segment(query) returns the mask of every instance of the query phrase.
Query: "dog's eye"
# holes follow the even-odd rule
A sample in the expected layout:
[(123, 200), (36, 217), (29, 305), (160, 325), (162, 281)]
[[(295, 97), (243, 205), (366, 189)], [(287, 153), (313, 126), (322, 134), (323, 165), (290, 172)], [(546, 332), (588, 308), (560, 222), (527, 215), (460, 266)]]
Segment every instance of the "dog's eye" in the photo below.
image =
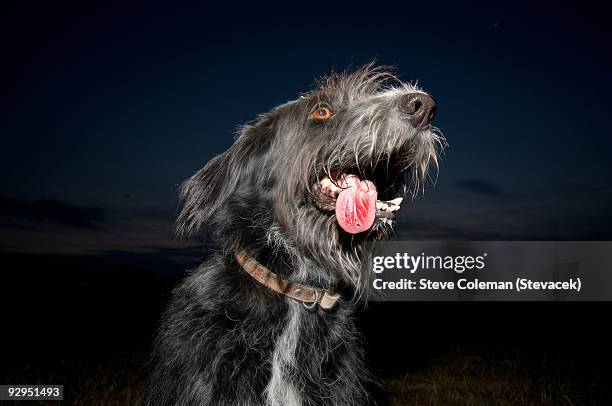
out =
[(329, 107), (325, 106), (319, 106), (310, 114), (310, 118), (314, 120), (325, 120), (330, 118), (333, 114), (333, 113)]

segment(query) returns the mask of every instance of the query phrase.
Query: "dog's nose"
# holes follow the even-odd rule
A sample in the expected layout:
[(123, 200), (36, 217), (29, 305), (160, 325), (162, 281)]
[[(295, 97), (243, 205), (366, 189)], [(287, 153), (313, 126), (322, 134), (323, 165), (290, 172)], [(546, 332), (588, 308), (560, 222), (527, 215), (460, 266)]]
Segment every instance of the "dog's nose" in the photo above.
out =
[(423, 93), (413, 93), (402, 96), (398, 107), (401, 112), (408, 116), (408, 119), (411, 124), (418, 128), (422, 128), (428, 125), (432, 120), (435, 114), (436, 108), (436, 103), (431, 97)]

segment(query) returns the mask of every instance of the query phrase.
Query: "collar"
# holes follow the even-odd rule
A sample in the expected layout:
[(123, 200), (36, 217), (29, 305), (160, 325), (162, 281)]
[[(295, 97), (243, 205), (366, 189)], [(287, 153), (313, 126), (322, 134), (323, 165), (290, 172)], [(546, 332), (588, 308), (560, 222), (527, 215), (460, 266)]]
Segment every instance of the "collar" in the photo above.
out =
[(278, 293), (302, 302), (307, 309), (312, 309), (317, 305), (326, 310), (333, 308), (337, 302), (342, 296), (338, 293), (334, 293), (324, 289), (287, 281), (281, 278), (262, 265), (243, 250), (237, 249), (235, 252), (235, 257), (244, 270), (260, 283), (264, 285)]

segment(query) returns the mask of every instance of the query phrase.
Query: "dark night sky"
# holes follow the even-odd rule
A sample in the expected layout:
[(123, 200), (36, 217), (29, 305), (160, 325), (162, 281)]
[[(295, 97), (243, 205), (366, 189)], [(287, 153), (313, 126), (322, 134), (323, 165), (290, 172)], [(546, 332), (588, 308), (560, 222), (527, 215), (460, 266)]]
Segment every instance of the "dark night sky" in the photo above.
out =
[(428, 185), (425, 195), (403, 210), (400, 235), (407, 238), (534, 239), (608, 239), (612, 236), (611, 135), (609, 120), (612, 85), (611, 30), (606, 9), (592, 6), (528, 5), (523, 4), (452, 6), (436, 3), (404, 2), (402, 6), (336, 6), (325, 3), (307, 3), (290, 10), (267, 4), (251, 10), (236, 6), (186, 6), (170, 9), (124, 5), (117, 9), (66, 6), (60, 9), (10, 10), (3, 16), (3, 102), (0, 213), (1, 251), (76, 253), (110, 250), (139, 251), (184, 246), (170, 232), (176, 207), (176, 187), (183, 180), (231, 144), (235, 127), (308, 89), (316, 76), (372, 61), (397, 66), (397, 72), (404, 80), (415, 80), (435, 97), (439, 106), (436, 122), (449, 142), (436, 186)]

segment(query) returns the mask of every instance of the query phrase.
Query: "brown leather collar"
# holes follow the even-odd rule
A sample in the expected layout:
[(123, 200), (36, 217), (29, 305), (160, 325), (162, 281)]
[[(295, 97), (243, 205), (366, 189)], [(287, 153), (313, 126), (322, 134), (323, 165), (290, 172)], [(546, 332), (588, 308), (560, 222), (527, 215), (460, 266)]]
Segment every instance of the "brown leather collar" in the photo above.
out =
[(306, 308), (313, 309), (317, 304), (323, 309), (332, 309), (341, 296), (324, 289), (304, 285), (287, 281), (282, 279), (277, 275), (266, 268), (243, 250), (237, 249), (235, 252), (235, 257), (245, 271), (260, 283), (281, 294), (302, 302)]

